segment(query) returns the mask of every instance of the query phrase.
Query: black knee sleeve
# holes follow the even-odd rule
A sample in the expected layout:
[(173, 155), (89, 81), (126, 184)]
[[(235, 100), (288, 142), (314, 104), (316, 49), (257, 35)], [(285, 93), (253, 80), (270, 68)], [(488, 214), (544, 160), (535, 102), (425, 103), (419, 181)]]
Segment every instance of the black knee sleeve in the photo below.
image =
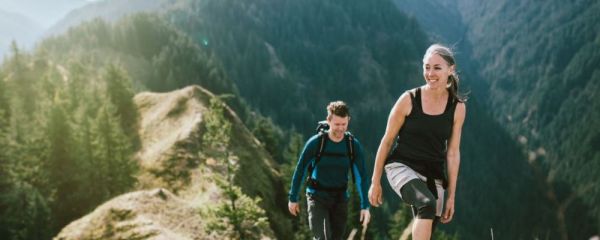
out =
[(423, 181), (419, 179), (413, 179), (404, 185), (401, 190), (402, 195), (402, 199), (407, 203), (413, 206), (414, 211), (413, 211), (417, 218), (422, 219), (435, 219), (436, 215), (436, 199)]
[(419, 201), (419, 205), (415, 205), (415, 206), (417, 210), (417, 218), (422, 219), (434, 219), (436, 214), (436, 203), (435, 198), (424, 198), (420, 203)]

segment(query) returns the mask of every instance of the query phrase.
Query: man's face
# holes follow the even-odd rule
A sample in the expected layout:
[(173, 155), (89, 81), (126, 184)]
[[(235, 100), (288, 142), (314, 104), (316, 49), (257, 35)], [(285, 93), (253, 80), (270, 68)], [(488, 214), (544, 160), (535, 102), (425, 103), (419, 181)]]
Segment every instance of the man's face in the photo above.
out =
[(349, 116), (343, 117), (342, 117), (335, 115), (331, 115), (328, 119), (327, 121), (330, 127), (330, 133), (335, 137), (339, 137), (343, 136), (346, 131), (347, 131), (350, 118)]

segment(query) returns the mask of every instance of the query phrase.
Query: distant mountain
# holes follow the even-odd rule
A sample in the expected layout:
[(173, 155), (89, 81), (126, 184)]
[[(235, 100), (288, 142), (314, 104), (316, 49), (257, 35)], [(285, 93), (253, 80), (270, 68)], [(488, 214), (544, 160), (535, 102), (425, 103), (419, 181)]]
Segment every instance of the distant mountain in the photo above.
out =
[[(353, 19), (353, 14), (362, 14), (354, 2), (343, 3), (310, 1), (273, 3), (269, 1), (255, 1), (248, 4), (232, 1), (146, 0), (128, 0), (124, 1), (105, 1), (93, 3), (72, 12), (48, 31), (49, 35), (63, 33), (70, 27), (97, 17), (111, 21), (127, 14), (144, 11), (156, 11), (164, 14), (166, 19), (188, 33), (200, 46), (216, 54), (225, 67), (228, 75), (236, 84), (242, 96), (255, 108), (274, 119), (276, 123), (306, 132), (313, 127), (313, 122), (323, 117), (323, 106), (333, 99), (344, 99), (354, 106), (356, 117), (353, 125), (366, 126), (356, 130), (368, 146), (379, 140), (372, 134), (361, 134), (376, 121), (367, 120), (374, 117), (380, 122), (385, 122), (384, 112), (388, 112), (399, 93), (388, 91), (399, 86), (415, 86), (418, 82), (413, 59), (420, 59), (419, 49), (424, 49), (425, 36), (415, 28), (414, 22), (402, 16), (386, 2), (376, 4), (359, 19)], [(334, 86), (333, 80), (343, 78), (355, 84), (342, 85), (337, 91), (327, 92), (320, 85)], [(358, 104), (364, 96), (359, 94), (364, 88), (380, 92), (362, 104)], [(346, 62), (338, 69), (329, 67), (337, 62)], [(382, 102), (386, 104), (374, 109), (370, 103)], [(308, 102), (297, 105), (296, 98), (303, 98)], [(404, 58), (397, 59), (394, 55), (411, 56), (407, 62)], [(321, 17), (315, 18), (312, 13), (318, 9)], [(281, 26), (281, 23), (294, 23), (288, 26)], [(398, 19), (389, 23), (386, 18)], [(310, 93), (311, 97), (305, 98), (305, 93)], [(385, 9), (378, 13), (375, 9)], [(272, 106), (277, 101), (280, 106)], [(327, 29), (320, 28), (328, 25)]]
[(106, 21), (113, 22), (126, 15), (133, 14), (139, 12), (151, 12), (165, 9), (176, 4), (177, 0), (123, 0), (119, 1), (103, 0), (90, 3), (80, 8), (71, 11), (54, 24), (46, 31), (45, 35), (58, 35), (63, 33), (72, 27), (76, 26), (85, 21), (91, 20), (95, 18), (100, 18)]
[(11, 40), (15, 40), (19, 46), (29, 50), (33, 44), (43, 36), (44, 31), (63, 17), (71, 10), (82, 6), (90, 2), (86, 0), (59, 0), (53, 1), (23, 0), (0, 0), (0, 62), (2, 58), (8, 51)]
[(242, 97), (253, 107), (285, 128), (293, 128), (306, 135), (313, 133), (315, 123), (326, 116), (325, 106), (328, 102), (339, 99), (347, 102), (352, 110), (353, 118), (349, 128), (373, 154), (383, 133), (387, 115), (393, 104), (403, 91), (419, 85), (421, 81), (419, 62), (427, 45), (427, 37), (414, 20), (402, 14), (388, 1), (365, 2), (352, 0), (348, 1), (321, 0), (277, 1), (255, 0), (242, 2), (209, 0), (205, 1), (189, 1), (188, 6), (165, 13), (165, 17), (194, 39), (200, 46), (212, 52), (221, 60), (228, 75), (236, 84)]
[(18, 13), (10, 12), (0, 9), (0, 60), (9, 52), (11, 41), (16, 41), (17, 45), (21, 47), (31, 48), (36, 40), (41, 36), (43, 29), (40, 25), (28, 17)]
[(90, 2), (89, 0), (56, 0), (50, 1), (28, 0), (0, 0), (0, 9), (19, 13), (28, 17), (39, 24), (42, 28), (46, 29), (55, 23), (73, 9), (80, 7)]
[(88, 65), (100, 68), (108, 63), (118, 63), (127, 69), (135, 85), (138, 90), (167, 91), (180, 88), (194, 84), (199, 84), (216, 94), (230, 93), (235, 94), (236, 90), (234, 85), (220, 70), (219, 62), (213, 59), (208, 51), (197, 46), (190, 37), (182, 33), (156, 15), (150, 14), (140, 14), (127, 17), (118, 22), (110, 23), (100, 19), (82, 23), (65, 34), (49, 37), (39, 44), (39, 48), (55, 61), (67, 63), (75, 59), (84, 62)]
[[(393, 0), (400, 10), (408, 15), (417, 19), (419, 23), (430, 36), (432, 41), (438, 41), (453, 46), (465, 41), (464, 36), (467, 27), (462, 23), (462, 17), (459, 11), (454, 5), (456, 5), (455, 0), (424, 0), (420, 1), (400, 0)], [(439, 21), (440, 19), (444, 19), (444, 21)]]

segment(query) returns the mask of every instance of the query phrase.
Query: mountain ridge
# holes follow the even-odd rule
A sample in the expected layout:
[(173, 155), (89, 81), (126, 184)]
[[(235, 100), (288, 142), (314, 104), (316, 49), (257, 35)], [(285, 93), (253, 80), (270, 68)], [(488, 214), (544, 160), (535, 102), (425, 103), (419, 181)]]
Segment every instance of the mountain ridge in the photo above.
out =
[[(136, 158), (141, 164), (141, 173), (139, 179), (138, 190), (116, 197), (99, 207), (93, 212), (73, 222), (63, 229), (56, 239), (79, 239), (91, 236), (102, 236), (113, 226), (124, 226), (115, 228), (113, 237), (124, 236), (147, 236), (153, 239), (167, 239), (171, 236), (184, 236), (183, 239), (196, 239), (199, 235), (214, 239), (205, 232), (206, 224), (200, 214), (199, 209), (218, 204), (226, 197), (211, 176), (225, 174), (221, 163), (198, 155), (199, 152), (209, 151), (198, 144), (203, 133), (202, 115), (208, 111), (205, 104), (215, 95), (198, 86), (191, 86), (167, 93), (154, 93), (144, 92), (136, 95), (135, 101), (140, 110), (140, 136), (143, 144)], [(243, 125), (232, 110), (228, 109), (226, 116), (233, 124), (232, 138), (237, 138), (230, 151), (237, 156), (240, 170), (235, 173), (235, 184), (241, 187), (242, 191), (250, 196), (258, 196), (262, 199), (261, 207), (267, 210), (271, 226), (280, 238), (285, 238), (281, 233), (290, 226), (284, 211), (273, 199), (281, 199), (274, 195), (283, 193), (283, 189), (276, 191), (277, 187), (284, 188), (277, 180), (279, 174), (273, 167), (273, 161), (260, 144)], [(150, 224), (143, 216), (149, 214), (151, 219), (157, 219), (161, 224)], [(149, 153), (147, 148), (155, 148), (157, 144), (162, 144), (161, 151)], [(113, 211), (124, 212), (126, 216), (121, 219), (115, 218)], [(194, 222), (190, 224), (181, 222), (182, 218)], [(162, 200), (167, 201), (167, 206), (161, 206)], [(184, 205), (177, 208), (173, 206), (177, 203)], [(154, 142), (158, 138), (167, 142)]]

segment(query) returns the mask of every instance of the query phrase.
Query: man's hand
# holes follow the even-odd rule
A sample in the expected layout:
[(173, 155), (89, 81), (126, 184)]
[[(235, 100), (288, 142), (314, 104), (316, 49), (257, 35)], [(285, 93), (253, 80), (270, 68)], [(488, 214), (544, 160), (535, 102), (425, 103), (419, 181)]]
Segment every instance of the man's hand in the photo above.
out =
[(298, 212), (299, 214), (300, 208), (300, 207), (298, 203), (296, 202), (288, 202), (288, 209), (289, 211), (293, 216), (297, 216)]
[(368, 194), (369, 198), (369, 201), (372, 206), (377, 207), (381, 205), (383, 203), (381, 186), (380, 184), (372, 183), (369, 190)]
[(367, 209), (362, 209), (360, 213), (360, 222), (361, 222), (363, 227), (366, 227), (370, 221), (371, 216), (369, 210)]

